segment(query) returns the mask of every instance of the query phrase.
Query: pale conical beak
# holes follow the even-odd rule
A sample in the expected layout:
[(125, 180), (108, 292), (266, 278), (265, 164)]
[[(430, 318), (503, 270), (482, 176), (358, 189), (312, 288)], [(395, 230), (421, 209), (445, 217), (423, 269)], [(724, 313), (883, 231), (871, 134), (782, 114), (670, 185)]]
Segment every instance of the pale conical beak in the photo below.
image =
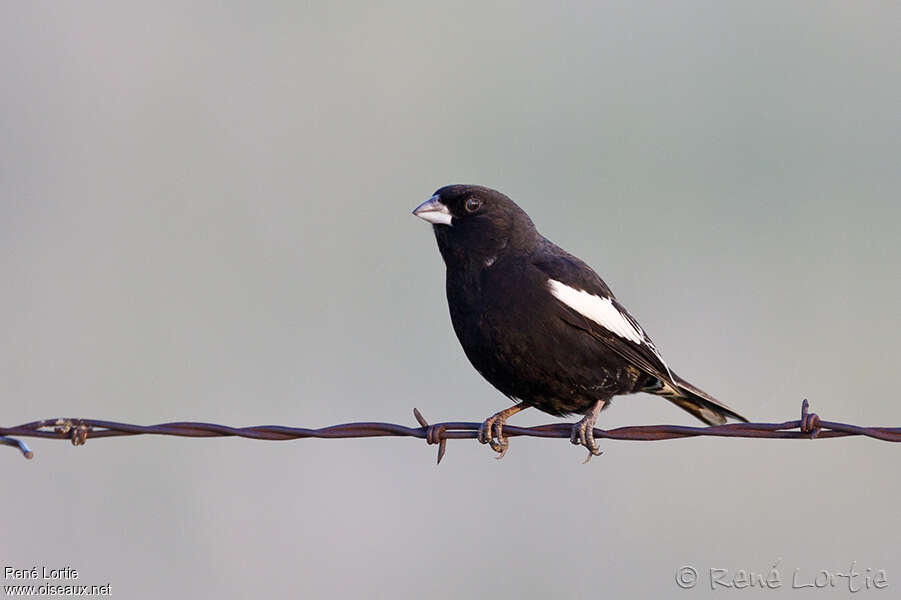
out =
[(414, 210), (412, 214), (430, 223), (435, 224), (452, 225), (452, 216), (449, 210), (440, 200), (439, 196), (435, 195), (430, 198), (421, 204)]

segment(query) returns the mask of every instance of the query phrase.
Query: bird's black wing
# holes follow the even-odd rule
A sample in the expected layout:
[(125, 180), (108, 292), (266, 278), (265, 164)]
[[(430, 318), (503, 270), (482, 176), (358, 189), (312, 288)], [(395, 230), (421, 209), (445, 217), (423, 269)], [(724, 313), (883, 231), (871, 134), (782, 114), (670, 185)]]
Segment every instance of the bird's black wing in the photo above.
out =
[(587, 333), (632, 365), (663, 382), (671, 382), (674, 386), (678, 386), (672, 373), (653, 343), (638, 323), (615, 298), (603, 280), (584, 262), (548, 241), (547, 244), (532, 256), (531, 264), (547, 277), (548, 293), (556, 300), (552, 303), (564, 322)]

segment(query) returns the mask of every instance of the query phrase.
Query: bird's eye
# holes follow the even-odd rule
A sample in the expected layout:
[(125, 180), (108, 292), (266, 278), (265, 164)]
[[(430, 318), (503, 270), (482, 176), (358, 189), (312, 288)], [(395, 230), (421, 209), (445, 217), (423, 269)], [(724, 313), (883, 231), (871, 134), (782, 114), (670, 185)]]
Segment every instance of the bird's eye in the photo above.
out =
[(465, 203), (465, 208), (467, 212), (472, 213), (476, 212), (480, 209), (482, 205), (482, 201), (478, 199), (474, 198), (468, 198)]

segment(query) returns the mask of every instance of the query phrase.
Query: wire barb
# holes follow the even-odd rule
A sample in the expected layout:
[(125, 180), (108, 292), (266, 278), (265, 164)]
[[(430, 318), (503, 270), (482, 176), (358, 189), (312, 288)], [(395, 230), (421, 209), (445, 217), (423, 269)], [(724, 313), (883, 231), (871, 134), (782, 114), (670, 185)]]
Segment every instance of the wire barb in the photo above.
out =
[(4, 436), (0, 436), (0, 445), (5, 445), (18, 448), (26, 459), (33, 459), (34, 454), (28, 447), (25, 443), (19, 440), (9, 437)]
[(799, 427), (800, 431), (808, 433), (811, 439), (815, 439), (821, 432), (820, 421), (819, 416), (814, 413), (809, 413), (809, 403), (807, 399), (804, 399), (802, 403), (801, 414), (801, 421)]
[[(308, 438), (334, 439), (396, 436), (425, 439), (428, 445), (438, 445), (438, 464), (445, 456), (447, 439), (476, 439), (482, 422), (449, 422), (430, 424), (415, 407), (413, 413), (420, 427), (409, 427), (393, 423), (375, 422), (346, 423), (315, 429), (271, 425), (237, 428), (219, 424), (195, 422), (176, 422), (145, 426), (101, 420), (72, 418), (52, 419), (27, 423), (13, 427), (0, 427), (0, 444), (18, 448), (28, 458), (32, 457), (31, 450), (15, 437), (29, 437), (69, 440), (75, 446), (83, 445), (88, 439), (141, 435), (159, 435), (202, 438), (217, 437), (238, 437), (260, 440), (286, 440)], [(821, 439), (854, 436), (863, 436), (887, 442), (901, 442), (901, 427), (867, 427), (821, 420), (819, 416), (809, 411), (809, 402), (805, 399), (802, 404), (800, 420), (777, 423), (736, 423), (706, 427), (667, 425), (650, 425), (623, 427), (607, 430), (594, 428), (594, 437), (617, 440), (650, 441), (708, 436), (719, 437), (785, 439)], [(532, 427), (503, 426), (504, 437), (571, 438), (572, 424), (562, 422)]]
[(88, 436), (92, 429), (89, 425), (87, 425), (80, 419), (57, 419), (55, 424), (54, 431), (62, 437), (68, 437), (74, 446), (80, 446), (85, 444)]
[(425, 438), (428, 445), (438, 444), (437, 464), (439, 465), (446, 452), (446, 439), (444, 435), (447, 426), (441, 424), (431, 427), (427, 421), (418, 409), (414, 407), (413, 410), (414, 416), (422, 427), (426, 429)]

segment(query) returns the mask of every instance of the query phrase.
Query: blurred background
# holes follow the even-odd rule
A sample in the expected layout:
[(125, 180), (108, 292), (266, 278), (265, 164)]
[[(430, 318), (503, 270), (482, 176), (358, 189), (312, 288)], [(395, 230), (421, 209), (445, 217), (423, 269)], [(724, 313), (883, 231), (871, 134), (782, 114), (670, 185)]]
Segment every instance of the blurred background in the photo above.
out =
[[(317, 427), (350, 421), (413, 422), (413, 405), (431, 420), (479, 421), (509, 404), (469, 366), (451, 329), (443, 288), (444, 269), (429, 227), (409, 212), (444, 183), (478, 183), (505, 191), (531, 215), (543, 234), (594, 265), (679, 372), (755, 421), (795, 420), (805, 396), (823, 419), (870, 425), (901, 426), (897, 379), (901, 325), (901, 60), (901, 9), (896, 2), (690, 2), (519, 3), (91, 2), (3, 2), (0, 6), (0, 315), (0, 392), (4, 426), (63, 415), (149, 424), (173, 420)], [(901, 587), (899, 447), (868, 439), (805, 441), (700, 439), (648, 443), (603, 441), (604, 455), (583, 466), (584, 451), (561, 440), (514, 439), (504, 461), (476, 442), (452, 441), (439, 468), (434, 448), (412, 439), (270, 442), (146, 438), (89, 441), (85, 447), (32, 439), (33, 461), (8, 448), (0, 452), (5, 484), (0, 561), (15, 568), (72, 566), (83, 584), (106, 584), (120, 598), (297, 596), (418, 597), (707, 597), (710, 568), (767, 572), (779, 560), (784, 586), (767, 594), (790, 595), (793, 575), (886, 569), (890, 596)], [(696, 422), (660, 398), (638, 395), (617, 399), (598, 426)], [(691, 593), (678, 589), (674, 577), (682, 565), (695, 566), (702, 579)], [(521, 426), (555, 421), (535, 410), (512, 418)], [(829, 597), (851, 594), (841, 581)]]

